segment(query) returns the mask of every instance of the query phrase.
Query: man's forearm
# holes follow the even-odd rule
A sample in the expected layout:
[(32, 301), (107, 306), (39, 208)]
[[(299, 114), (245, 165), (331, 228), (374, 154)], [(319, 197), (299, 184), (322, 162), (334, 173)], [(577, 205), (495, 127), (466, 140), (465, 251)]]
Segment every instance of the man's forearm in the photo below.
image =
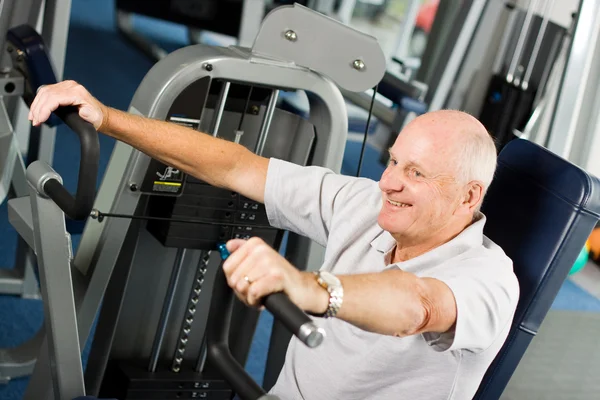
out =
[(257, 156), (242, 146), (177, 124), (142, 117), (107, 107), (102, 125), (99, 130), (111, 137), (131, 145), (153, 158), (215, 186), (231, 189), (260, 202), (264, 202), (264, 181), (268, 160)]
[[(339, 275), (344, 291), (343, 303), (336, 317), (367, 331), (394, 336), (407, 336), (428, 331), (444, 332), (453, 326), (456, 316), (454, 298), (449, 288), (441, 282), (433, 279), (423, 279), (409, 273), (399, 270), (391, 270), (378, 273), (350, 275)], [(323, 312), (327, 305), (327, 298), (313, 296), (320, 303), (314, 312)]]

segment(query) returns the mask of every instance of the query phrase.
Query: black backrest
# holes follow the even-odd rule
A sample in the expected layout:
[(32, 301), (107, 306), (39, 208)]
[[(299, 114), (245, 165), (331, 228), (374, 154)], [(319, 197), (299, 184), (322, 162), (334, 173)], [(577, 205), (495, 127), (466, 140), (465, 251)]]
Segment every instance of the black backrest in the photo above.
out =
[(475, 398), (489, 400), (498, 399), (550, 308), (559, 290), (600, 216), (600, 181), (573, 164), (561, 158), (542, 147), (525, 140), (517, 139), (509, 143), (500, 153), (496, 175), (481, 209), (488, 218), (484, 233), (502, 248), (513, 261), (516, 274), (519, 280), (521, 293), (512, 328), (505, 344), (488, 370)]

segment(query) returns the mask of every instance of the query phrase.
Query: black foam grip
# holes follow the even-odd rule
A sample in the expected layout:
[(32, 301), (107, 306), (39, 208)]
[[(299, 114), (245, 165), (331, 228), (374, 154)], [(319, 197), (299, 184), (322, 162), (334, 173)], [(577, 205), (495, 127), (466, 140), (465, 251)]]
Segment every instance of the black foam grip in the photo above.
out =
[(280, 321), (290, 332), (302, 340), (300, 333), (302, 325), (313, 322), (307, 314), (294, 304), (286, 294), (282, 292), (279, 292), (266, 296), (263, 303), (266, 309), (270, 311), (276, 319)]
[(60, 107), (54, 112), (58, 117), (62, 119), (69, 128), (78, 135), (81, 146), (81, 155), (76, 193), (74, 197), (57, 180), (53, 179), (48, 180), (44, 185), (44, 191), (64, 212), (68, 217), (74, 220), (82, 220), (88, 217), (92, 209), (95, 196), (97, 175), (99, 166), (99, 154), (100, 154), (98, 133), (92, 125), (81, 118), (76, 107), (68, 106), (70, 107)]

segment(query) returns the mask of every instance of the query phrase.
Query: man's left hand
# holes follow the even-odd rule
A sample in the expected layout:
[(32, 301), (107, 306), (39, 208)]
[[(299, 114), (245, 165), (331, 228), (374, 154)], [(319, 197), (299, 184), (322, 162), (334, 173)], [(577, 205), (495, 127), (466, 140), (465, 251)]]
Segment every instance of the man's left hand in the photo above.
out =
[(230, 240), (226, 245), (231, 255), (224, 262), (223, 267), (228, 283), (241, 301), (250, 306), (260, 307), (262, 298), (272, 293), (283, 292), (287, 294), (292, 302), (305, 311), (315, 313), (324, 313), (327, 307), (329, 299), (327, 291), (319, 286), (313, 274), (299, 271), (275, 250), (258, 237), (254, 237), (247, 240), (238, 239)]

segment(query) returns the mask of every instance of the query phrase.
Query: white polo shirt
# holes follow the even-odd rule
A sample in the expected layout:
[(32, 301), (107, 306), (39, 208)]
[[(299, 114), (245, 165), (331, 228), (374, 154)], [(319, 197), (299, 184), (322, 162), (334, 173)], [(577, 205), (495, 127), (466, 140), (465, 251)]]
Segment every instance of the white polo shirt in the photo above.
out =
[[(457, 303), (458, 314), (455, 331), (442, 335), (424, 334), (401, 338), (367, 332), (339, 319), (315, 319), (326, 331), (327, 337), (317, 349), (309, 349), (294, 337), (289, 344), (283, 369), (271, 393), (285, 400), (398, 400), (472, 399), (488, 367), (504, 343), (510, 328), (519, 295), (519, 286), (510, 260), (500, 248), (483, 235), (484, 216), (451, 241), (420, 256), (398, 264), (389, 264), (386, 260), (395, 243), (393, 237), (379, 227), (376, 220), (382, 204), (381, 192), (376, 181), (340, 175), (322, 167), (304, 167), (272, 158), (269, 165), (265, 194), (265, 206), (272, 225), (304, 235), (327, 248), (322, 269), (338, 274), (376, 272), (396, 267), (421, 277), (433, 277), (445, 282), (453, 292)], [(394, 307), (394, 303), (381, 306)]]

